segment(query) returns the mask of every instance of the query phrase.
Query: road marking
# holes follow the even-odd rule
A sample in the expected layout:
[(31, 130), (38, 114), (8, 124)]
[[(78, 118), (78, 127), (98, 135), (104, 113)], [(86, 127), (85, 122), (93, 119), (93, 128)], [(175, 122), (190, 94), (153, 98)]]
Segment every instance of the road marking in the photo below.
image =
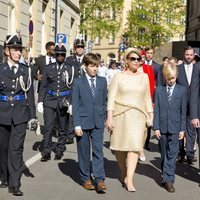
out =
[(41, 153), (39, 153), (35, 155), (26, 161), (25, 160), (25, 164), (28, 168), (29, 167), (36, 162), (41, 159), (42, 156)]

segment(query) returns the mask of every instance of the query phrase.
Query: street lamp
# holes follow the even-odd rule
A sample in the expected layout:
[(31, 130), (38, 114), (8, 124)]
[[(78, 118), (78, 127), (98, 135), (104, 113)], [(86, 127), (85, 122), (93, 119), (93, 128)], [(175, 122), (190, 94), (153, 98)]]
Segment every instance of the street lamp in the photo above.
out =
[(57, 34), (60, 30), (60, 10), (61, 0), (56, 0), (55, 3), (55, 39), (56, 41), (56, 36)]

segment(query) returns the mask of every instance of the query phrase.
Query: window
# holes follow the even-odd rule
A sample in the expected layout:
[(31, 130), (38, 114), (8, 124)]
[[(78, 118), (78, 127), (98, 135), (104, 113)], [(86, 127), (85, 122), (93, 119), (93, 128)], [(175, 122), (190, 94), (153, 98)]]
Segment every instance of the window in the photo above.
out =
[(101, 18), (101, 11), (100, 10), (96, 10), (96, 17)]
[(8, 6), (8, 32), (11, 33), (16, 31), (15, 23), (13, 22), (15, 22), (14, 13), (14, 9), (15, 7), (13, 2), (9, 1)]
[(95, 45), (100, 45), (101, 44), (101, 40), (100, 36), (97, 36), (95, 39)]
[(115, 10), (112, 6), (110, 9), (110, 18), (111, 20), (115, 20), (116, 14), (115, 16), (116, 12), (115, 14)]
[(110, 44), (114, 44), (115, 42), (115, 38), (113, 33), (110, 33), (109, 36), (108, 43)]

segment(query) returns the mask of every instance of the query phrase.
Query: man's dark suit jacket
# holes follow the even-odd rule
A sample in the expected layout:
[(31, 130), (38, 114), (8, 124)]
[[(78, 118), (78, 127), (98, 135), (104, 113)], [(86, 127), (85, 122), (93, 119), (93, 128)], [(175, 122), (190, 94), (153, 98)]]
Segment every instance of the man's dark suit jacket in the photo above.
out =
[(199, 119), (200, 117), (200, 62), (197, 62), (194, 67), (193, 70), (192, 80), (190, 88), (191, 95), (190, 96), (190, 113), (191, 119)]
[(151, 66), (153, 67), (154, 73), (154, 78), (156, 81), (156, 85), (157, 83), (158, 75), (160, 67), (160, 66), (157, 62), (153, 61), (152, 60), (152, 65)]
[(181, 131), (185, 131), (186, 129), (186, 114), (187, 96), (187, 92), (185, 87), (178, 84), (176, 84), (173, 91), (172, 96), (170, 101), (168, 103), (168, 97), (167, 93), (166, 86), (159, 86), (156, 88), (155, 97), (154, 119), (153, 122), (153, 130), (160, 130), (161, 133), (168, 133), (168, 132), (173, 134), (178, 133)]
[(79, 78), (75, 79), (73, 87), (72, 98), (72, 111), (73, 123), (74, 127), (79, 126), (84, 130), (88, 129), (99, 128), (103, 128), (104, 126), (106, 114), (107, 92), (107, 83), (105, 78), (103, 77), (96, 76), (96, 83), (95, 98), (93, 97), (91, 89), (87, 79), (85, 75), (84, 75)]
[(35, 79), (37, 79), (37, 72), (39, 71), (40, 74), (43, 74), (44, 68), (47, 64), (46, 63), (46, 56), (41, 56), (36, 59), (36, 63), (33, 65), (33, 70), (32, 68), (33, 73), (32, 71), (33, 77)]
[(178, 68), (178, 75), (177, 80), (176, 82), (181, 85), (185, 86), (187, 89), (187, 114), (189, 117), (190, 113), (190, 108), (189, 104), (191, 91), (191, 85), (193, 80), (194, 72), (194, 68), (196, 68), (196, 64), (193, 65), (193, 70), (191, 79), (191, 83), (189, 85), (187, 78), (186, 72), (185, 69), (184, 64), (184, 63), (177, 66)]
[[(0, 101), (0, 123), (4, 125), (11, 125), (11, 124), (13, 120), (14, 124), (19, 124), (24, 123), (36, 117), (35, 103), (34, 98), (33, 86), (32, 84), (30, 88), (27, 92), (27, 98), (23, 100), (17, 101)], [(18, 71), (14, 75), (7, 63), (2, 63), (0, 66), (0, 96), (4, 96), (13, 97), (17, 95), (25, 95), (24, 91), (23, 91), (19, 82), (19, 78), (21, 75), (26, 86), (28, 78), (29, 74), (28, 69), (29, 67), (23, 64), (19, 63)]]

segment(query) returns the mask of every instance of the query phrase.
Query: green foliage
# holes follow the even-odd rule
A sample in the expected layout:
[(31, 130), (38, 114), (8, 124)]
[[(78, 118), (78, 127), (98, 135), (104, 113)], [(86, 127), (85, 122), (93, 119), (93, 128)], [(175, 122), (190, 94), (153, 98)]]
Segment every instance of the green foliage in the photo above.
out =
[(185, 22), (182, 24), (180, 24), (181, 18), (185, 20), (186, 10), (182, 0), (134, 0), (132, 3), (130, 13), (129, 11), (127, 22), (127, 29), (125, 30), (127, 39), (128, 37), (128, 42), (130, 46), (144, 46), (151, 45), (155, 47), (159, 46), (166, 42), (175, 34), (184, 33)]
[[(111, 32), (114, 35), (119, 28), (121, 19), (118, 17), (123, 7), (123, 4), (124, 0), (80, 0), (81, 20), (80, 29), (81, 33), (87, 33), (93, 41), (97, 36), (100, 37), (108, 37)], [(110, 9), (112, 8), (115, 14), (114, 15), (112, 19), (110, 16)]]

